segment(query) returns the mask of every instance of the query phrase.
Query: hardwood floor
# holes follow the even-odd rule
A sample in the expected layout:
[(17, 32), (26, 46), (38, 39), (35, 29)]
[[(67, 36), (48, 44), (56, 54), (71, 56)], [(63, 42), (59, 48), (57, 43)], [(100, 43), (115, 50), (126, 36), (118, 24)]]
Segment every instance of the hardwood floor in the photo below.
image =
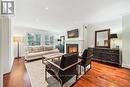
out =
[[(114, 67), (102, 64), (96, 62), (92, 62), (92, 66), (91, 70), (86, 73), (86, 74), (81, 77), (79, 81), (77, 81), (77, 83), (72, 87), (130, 87), (130, 70), (127, 69)], [(7, 73), (4, 77), (4, 87), (31, 87), (31, 85), (28, 74), (25, 67), (24, 60), (22, 59), (15, 59), (11, 73), (8, 75)]]
[(20, 58), (22, 59), (15, 59), (14, 62), (12, 69), (10, 74), (6, 74), (4, 77), (4, 87), (31, 87), (31, 85), (29, 77), (27, 71), (25, 67), (24, 59)]
[(130, 87), (130, 70), (127, 69), (114, 67), (102, 64), (96, 62), (92, 62), (92, 69), (85, 74), (87, 75), (82, 76), (80, 80), (73, 86), (75, 87)]

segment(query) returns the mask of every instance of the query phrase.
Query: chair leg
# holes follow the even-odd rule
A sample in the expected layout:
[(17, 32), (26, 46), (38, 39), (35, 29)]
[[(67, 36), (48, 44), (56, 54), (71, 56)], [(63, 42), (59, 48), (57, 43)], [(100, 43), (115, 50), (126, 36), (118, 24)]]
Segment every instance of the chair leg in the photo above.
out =
[(84, 75), (86, 71), (86, 67), (84, 67)]
[(90, 70), (92, 66), (91, 67), (92, 63), (90, 63)]
[(90, 65), (89, 63), (90, 67), (87, 71), (88, 72), (91, 68), (91, 62)]
[(47, 71), (45, 69), (45, 80), (47, 80)]
[(63, 84), (61, 84), (61, 87), (63, 87)]
[(79, 75), (77, 70), (77, 72), (76, 76), (76, 80), (77, 82)]
[(61, 87), (63, 87), (63, 84), (61, 80)]
[(92, 69), (91, 68), (91, 62), (90, 65), (89, 63), (90, 67), (88, 70)]
[(81, 74), (81, 64), (80, 66), (80, 76)]

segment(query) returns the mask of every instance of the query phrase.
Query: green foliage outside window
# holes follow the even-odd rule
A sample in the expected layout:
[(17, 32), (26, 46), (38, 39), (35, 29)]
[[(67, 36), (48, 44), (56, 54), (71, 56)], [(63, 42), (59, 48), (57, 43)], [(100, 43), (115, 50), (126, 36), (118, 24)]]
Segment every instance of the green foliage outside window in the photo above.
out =
[(45, 45), (54, 45), (54, 36), (46, 35), (45, 36)]
[(27, 36), (27, 41), (29, 46), (40, 45), (41, 45), (41, 34), (28, 33)]

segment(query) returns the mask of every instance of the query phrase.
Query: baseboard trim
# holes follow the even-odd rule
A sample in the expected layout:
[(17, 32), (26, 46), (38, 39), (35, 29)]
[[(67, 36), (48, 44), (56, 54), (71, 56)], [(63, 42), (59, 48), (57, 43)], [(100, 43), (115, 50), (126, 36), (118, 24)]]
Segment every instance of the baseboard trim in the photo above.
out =
[(24, 58), (26, 57), (22, 56), (20, 57), (14, 57), (14, 59)]
[(3, 74), (3, 79), (8, 76), (9, 76), (11, 72), (10, 72)]
[(123, 63), (122, 67), (130, 69), (130, 65), (124, 64)]

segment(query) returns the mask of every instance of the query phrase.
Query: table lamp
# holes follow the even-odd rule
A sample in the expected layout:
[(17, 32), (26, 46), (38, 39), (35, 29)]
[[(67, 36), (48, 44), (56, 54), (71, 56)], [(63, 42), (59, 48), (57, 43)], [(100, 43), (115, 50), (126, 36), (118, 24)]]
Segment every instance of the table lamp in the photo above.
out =
[(115, 39), (119, 38), (118, 37), (117, 34), (111, 34), (110, 37), (113, 41), (114, 48), (113, 46), (114, 49), (115, 47)]

